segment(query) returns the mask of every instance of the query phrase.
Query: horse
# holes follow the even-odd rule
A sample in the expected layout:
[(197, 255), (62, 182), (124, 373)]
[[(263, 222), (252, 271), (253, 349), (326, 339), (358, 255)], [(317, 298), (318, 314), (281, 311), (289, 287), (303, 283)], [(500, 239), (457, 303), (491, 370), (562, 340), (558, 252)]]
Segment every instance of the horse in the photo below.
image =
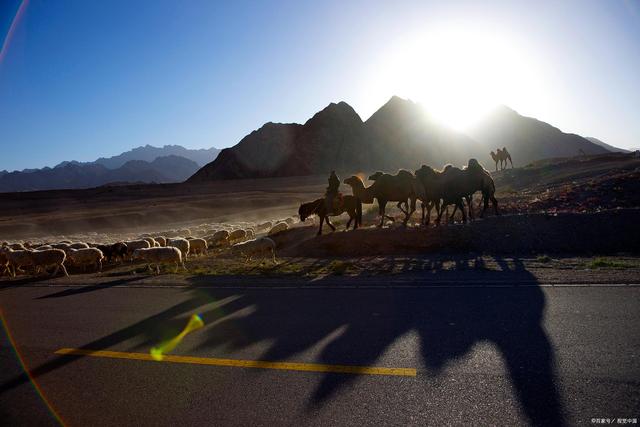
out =
[(349, 216), (349, 220), (346, 225), (345, 229), (348, 229), (352, 221), (354, 221), (353, 230), (357, 229), (357, 227), (362, 225), (362, 204), (359, 198), (351, 195), (346, 195), (342, 197), (342, 204), (338, 208), (334, 207), (333, 211), (327, 215), (326, 208), (325, 199), (321, 198), (311, 202), (301, 204), (298, 211), (300, 220), (304, 222), (309, 217), (315, 214), (319, 216), (320, 220), (319, 229), (317, 235), (322, 235), (323, 222), (326, 222), (334, 232), (336, 230), (335, 226), (329, 221), (329, 216), (338, 216), (346, 212)]

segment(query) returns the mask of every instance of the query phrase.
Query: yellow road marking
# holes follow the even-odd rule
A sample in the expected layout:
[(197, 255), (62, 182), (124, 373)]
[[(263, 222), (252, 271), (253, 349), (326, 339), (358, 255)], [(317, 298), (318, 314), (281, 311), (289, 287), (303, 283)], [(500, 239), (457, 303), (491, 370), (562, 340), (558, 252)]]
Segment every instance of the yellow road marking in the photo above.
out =
[[(404, 376), (416, 377), (417, 372), (415, 368), (398, 368), (378, 367), (316, 364), (309, 363), (277, 362), (211, 358), (170, 355), (165, 355), (160, 363), (166, 362), (233, 367), (300, 371), (311, 372), (334, 373), (369, 375)], [(144, 353), (119, 352), (115, 351), (62, 348), (54, 353), (60, 355), (73, 355), (135, 360), (150, 361), (156, 362), (150, 354)]]

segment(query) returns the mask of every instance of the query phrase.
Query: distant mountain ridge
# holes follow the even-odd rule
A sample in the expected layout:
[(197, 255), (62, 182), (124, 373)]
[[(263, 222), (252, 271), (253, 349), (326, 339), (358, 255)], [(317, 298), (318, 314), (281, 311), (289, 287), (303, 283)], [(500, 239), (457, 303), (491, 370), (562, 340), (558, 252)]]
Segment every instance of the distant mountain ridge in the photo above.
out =
[(222, 150), (216, 159), (199, 170), (187, 182), (206, 182), (211, 180), (325, 174), (334, 169), (348, 173), (377, 170), (393, 171), (402, 168), (413, 170), (424, 164), (440, 167), (447, 163), (463, 166), (471, 157), (476, 158), (489, 169), (495, 168), (489, 152), (507, 146), (515, 165), (523, 165), (542, 158), (604, 153), (609, 150), (578, 135), (564, 133), (547, 123), (521, 115), (507, 107), (500, 107), (467, 134), (456, 132), (431, 119), (419, 104), (394, 96), (369, 118), (364, 123), (353, 108), (344, 102), (332, 103), (303, 124), (268, 123), (246, 136), (235, 146)]
[(100, 158), (93, 162), (64, 161), (53, 167), (45, 167), (41, 169), (28, 169), (12, 172), (0, 171), (0, 191), (5, 192), (61, 189), (71, 189), (86, 188), (113, 183), (123, 185), (128, 182), (147, 183), (163, 183), (182, 182), (191, 176), (203, 165), (215, 159), (220, 150), (215, 148), (191, 150), (178, 145), (166, 145), (162, 147), (155, 147), (147, 145), (135, 148), (119, 155), (108, 158)]
[(178, 156), (166, 156), (157, 158), (151, 162), (140, 160), (131, 160), (116, 169), (109, 169), (100, 164), (93, 163), (81, 164), (77, 162), (68, 162), (52, 168), (45, 168), (32, 172), (13, 172), (0, 175), (0, 192), (10, 192), (44, 190), (61, 189), (75, 189), (96, 187), (111, 183), (141, 182), (148, 183), (161, 183), (182, 182), (198, 170), (198, 164), (192, 161)]
[(200, 167), (214, 160), (221, 150), (216, 148), (202, 149), (188, 149), (179, 145), (165, 145), (162, 147), (157, 147), (148, 145), (138, 147), (115, 156), (106, 158), (102, 157), (97, 159), (94, 163), (100, 164), (110, 169), (115, 169), (120, 167), (130, 160), (143, 160), (149, 162), (153, 162), (157, 157), (174, 156), (179, 156), (190, 160), (198, 164)]

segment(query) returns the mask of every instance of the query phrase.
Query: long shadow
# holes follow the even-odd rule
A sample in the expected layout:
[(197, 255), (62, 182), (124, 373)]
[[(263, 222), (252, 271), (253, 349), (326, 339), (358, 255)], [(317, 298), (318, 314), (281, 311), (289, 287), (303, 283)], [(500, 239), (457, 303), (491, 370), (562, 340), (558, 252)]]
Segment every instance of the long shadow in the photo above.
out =
[(119, 279), (104, 283), (77, 288), (66, 289), (62, 291), (55, 293), (42, 296), (34, 299), (40, 299), (59, 298), (69, 296), (77, 295), (109, 288), (126, 284), (134, 282), (143, 279), (144, 277), (139, 276), (137, 277), (131, 277), (124, 279)]
[[(262, 360), (300, 360), (299, 355), (306, 351), (317, 351), (317, 363), (366, 366), (375, 364), (393, 343), (408, 332), (414, 331), (421, 337), (420, 355), (429, 375), (436, 375), (474, 349), (475, 344), (486, 342), (492, 343), (502, 355), (523, 412), (533, 425), (562, 425), (564, 418), (561, 399), (557, 389), (553, 347), (543, 327), (545, 297), (534, 276), (516, 259), (510, 263), (500, 258), (495, 258), (503, 272), (493, 272), (492, 278), (528, 282), (527, 286), (505, 287), (457, 287), (412, 289), (330, 289), (293, 289), (277, 291), (197, 288), (201, 284), (211, 285), (216, 279), (197, 277), (191, 279), (195, 288), (189, 289), (190, 299), (114, 333), (83, 345), (84, 349), (97, 350), (109, 348), (135, 337), (141, 342), (134, 348), (145, 349), (179, 330), (190, 313), (198, 311), (207, 326), (201, 333), (207, 335), (198, 348), (207, 352), (240, 350), (260, 342), (270, 344), (258, 357)], [(324, 374), (308, 403), (309, 409), (322, 405), (336, 395), (337, 391), (356, 379), (354, 375)], [(55, 358), (30, 372), (35, 378), (72, 362), (83, 356), (65, 356)], [(451, 260), (460, 268), (466, 270), (482, 264), (477, 258), (466, 256), (452, 256)], [(0, 394), (27, 381), (27, 375), (21, 375), (0, 386)], [(217, 301), (218, 305), (206, 308), (212, 301)], [(408, 270), (407, 266), (393, 266), (401, 270)], [(402, 261), (391, 259), (392, 264)]]

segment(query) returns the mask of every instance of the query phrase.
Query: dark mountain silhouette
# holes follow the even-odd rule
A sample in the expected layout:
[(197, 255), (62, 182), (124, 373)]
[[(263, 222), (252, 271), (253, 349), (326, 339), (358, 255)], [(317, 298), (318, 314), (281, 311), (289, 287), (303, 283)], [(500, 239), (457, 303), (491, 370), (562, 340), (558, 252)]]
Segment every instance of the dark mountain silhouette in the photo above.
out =
[(99, 158), (94, 162), (104, 166), (109, 169), (115, 169), (120, 167), (130, 160), (141, 160), (151, 162), (159, 157), (172, 156), (179, 156), (193, 161), (200, 166), (202, 166), (214, 160), (220, 151), (218, 148), (202, 149), (188, 149), (178, 145), (166, 145), (162, 147), (156, 147), (149, 145), (145, 145), (133, 149), (115, 156), (107, 158)]
[(139, 160), (130, 160), (117, 169), (109, 169), (100, 164), (94, 163), (64, 162), (53, 168), (48, 167), (31, 172), (18, 171), (0, 175), (0, 192), (6, 192), (61, 189), (72, 189), (96, 187), (110, 183), (131, 183), (135, 182), (156, 183), (182, 182), (198, 170), (198, 164), (188, 159), (172, 155), (157, 158), (151, 162)]
[(189, 181), (196, 182), (218, 179), (306, 175), (338, 169), (357, 167), (367, 167), (370, 163), (370, 154), (361, 147), (366, 147), (363, 123), (357, 113), (346, 103), (331, 104), (316, 114), (303, 125), (295, 124), (268, 123), (245, 137), (234, 147), (222, 150), (217, 159), (201, 169)]
[(477, 158), (489, 168), (493, 165), (489, 152), (505, 145), (512, 154), (515, 163), (521, 165), (544, 158), (578, 155), (581, 148), (587, 154), (603, 153), (607, 150), (577, 135), (566, 134), (546, 123), (520, 115), (506, 106), (498, 109), (475, 128), (470, 136), (453, 131), (430, 118), (419, 104), (394, 96), (364, 123), (355, 111), (346, 103), (331, 104), (302, 125), (293, 123), (287, 124), (268, 123), (245, 137), (236, 146), (224, 149), (214, 161), (206, 165), (190, 178), (188, 182), (204, 182), (208, 180), (320, 174), (326, 174), (333, 169), (349, 173), (382, 169), (390, 171), (400, 168), (415, 169), (424, 163), (439, 167), (447, 163), (463, 165), (472, 157)]
[(589, 140), (589, 141), (602, 147), (603, 147), (609, 151), (614, 152), (618, 152), (627, 153), (632, 152), (629, 150), (620, 148), (606, 143), (594, 137), (585, 137), (585, 139)]

